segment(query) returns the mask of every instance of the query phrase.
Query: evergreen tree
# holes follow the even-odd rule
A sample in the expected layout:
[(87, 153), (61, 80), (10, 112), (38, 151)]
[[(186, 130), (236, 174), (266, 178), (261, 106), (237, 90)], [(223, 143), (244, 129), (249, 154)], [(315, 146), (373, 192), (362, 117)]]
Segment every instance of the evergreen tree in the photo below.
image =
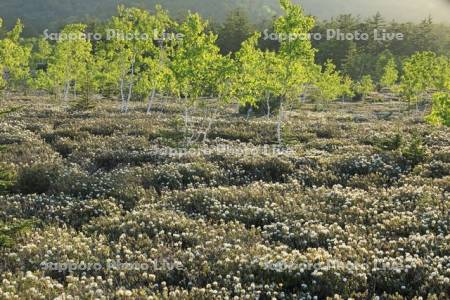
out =
[(235, 53), (239, 50), (242, 43), (250, 37), (255, 30), (254, 26), (252, 25), (246, 12), (243, 9), (239, 8), (234, 10), (230, 11), (225, 20), (218, 30), (218, 38), (217, 43), (221, 50), (221, 53), (225, 55), (231, 53)]

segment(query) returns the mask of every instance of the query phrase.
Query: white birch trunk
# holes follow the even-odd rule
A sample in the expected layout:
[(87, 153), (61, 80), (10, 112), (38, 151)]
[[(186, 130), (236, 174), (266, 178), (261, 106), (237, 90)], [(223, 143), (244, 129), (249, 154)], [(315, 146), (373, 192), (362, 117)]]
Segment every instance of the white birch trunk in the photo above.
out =
[(282, 130), (283, 112), (283, 102), (281, 102), (280, 105), (278, 118), (277, 123), (277, 140), (280, 147), (281, 147), (282, 143), (282, 135), (281, 130)]
[(266, 92), (266, 96), (267, 110), (267, 118), (270, 118), (271, 111), (270, 102), (270, 93), (268, 92)]
[(150, 96), (147, 108), (147, 114), (151, 114), (151, 111), (155, 95), (156, 91), (154, 87)]
[(134, 66), (134, 61), (131, 66), (131, 75), (129, 84), (128, 89), (128, 95), (125, 104), (125, 108), (124, 112), (128, 113), (129, 103), (130, 101), (132, 96), (132, 92), (134, 81), (134, 71), (135, 73)]
[(70, 86), (70, 82), (66, 82), (65, 84), (64, 91), (64, 101), (67, 105), (69, 92)]
[(125, 97), (124, 94), (124, 77), (122, 77), (120, 81), (120, 86), (121, 100), (121, 104), (120, 111), (123, 112), (124, 110)]

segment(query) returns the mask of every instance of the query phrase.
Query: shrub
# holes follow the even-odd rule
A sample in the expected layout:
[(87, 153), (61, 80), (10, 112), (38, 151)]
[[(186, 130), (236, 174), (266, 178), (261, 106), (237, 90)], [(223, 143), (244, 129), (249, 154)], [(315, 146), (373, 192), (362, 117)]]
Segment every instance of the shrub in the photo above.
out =
[(14, 222), (4, 223), (0, 221), (0, 249), (13, 247), (18, 237), (31, 229), (33, 225), (33, 222), (29, 220), (25, 220), (21, 221), (15, 220)]
[(16, 176), (15, 172), (11, 168), (10, 166), (4, 166), (0, 165), (0, 193), (6, 191), (8, 191), (14, 184), (14, 183)]
[(437, 93), (433, 95), (433, 105), (431, 114), (426, 117), (426, 120), (430, 123), (435, 125), (439, 125), (450, 126), (450, 93)]
[(197, 187), (202, 185), (209, 186), (215, 186), (225, 182), (220, 173), (221, 173), (217, 166), (209, 163), (199, 162), (194, 163), (180, 164), (174, 164), (174, 163), (165, 165), (155, 168), (146, 168), (142, 177), (143, 185), (146, 189), (153, 187), (159, 192), (166, 190), (186, 189), (188, 186)]
[(58, 152), (63, 158), (66, 158), (72, 153), (74, 148), (74, 144), (71, 140), (67, 139), (60, 139), (53, 144), (53, 147), (57, 153)]
[(16, 184), (14, 189), (21, 193), (28, 194), (40, 194), (48, 192), (51, 186), (53, 180), (57, 178), (59, 174), (59, 170), (57, 166), (53, 165), (43, 164), (37, 164), (29, 167), (24, 167), (19, 170)]
[(408, 160), (411, 164), (413, 166), (414, 166), (422, 162), (424, 162), (427, 156), (427, 151), (422, 141), (418, 136), (414, 136), (409, 144), (405, 145), (401, 150), (402, 156)]

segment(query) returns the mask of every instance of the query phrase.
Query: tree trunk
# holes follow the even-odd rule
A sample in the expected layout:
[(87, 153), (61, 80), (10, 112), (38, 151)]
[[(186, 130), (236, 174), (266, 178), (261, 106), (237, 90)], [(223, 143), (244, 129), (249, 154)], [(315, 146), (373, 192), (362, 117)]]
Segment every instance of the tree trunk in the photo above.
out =
[(207, 140), (207, 137), (211, 129), (214, 118), (215, 120), (216, 115), (216, 111), (214, 111), (214, 113), (212, 115), (209, 119), (207, 128), (205, 129), (203, 138), (203, 142), (204, 144)]
[(251, 113), (253, 112), (253, 108), (251, 106), (247, 111), (247, 119), (250, 118)]
[(128, 112), (129, 104), (130, 101), (132, 96), (132, 92), (134, 81), (134, 71), (135, 73), (134, 66), (134, 61), (131, 66), (131, 75), (128, 90), (128, 94), (125, 105), (125, 110), (126, 114)]
[(189, 117), (188, 104), (188, 100), (187, 96), (184, 97), (185, 103), (183, 104), (185, 104), (184, 121), (185, 124), (184, 125), (185, 128), (184, 129), (186, 145), (188, 145), (188, 134), (189, 132), (188, 127)]
[(68, 99), (69, 90), (70, 88), (70, 82), (66, 82), (64, 89), (64, 103), (67, 103)]
[(124, 90), (124, 78), (122, 77), (120, 81), (120, 86), (121, 100), (121, 104), (120, 111), (123, 112), (124, 110), (125, 104), (124, 106), (125, 101)]
[(280, 147), (281, 147), (282, 143), (282, 134), (281, 132), (282, 128), (283, 114), (283, 102), (280, 102), (279, 115), (278, 114), (277, 127), (277, 140)]
[(270, 118), (271, 111), (270, 102), (270, 93), (268, 92), (266, 92), (266, 96), (267, 112), (267, 118)]
[(153, 103), (156, 91), (157, 90), (153, 89), (151, 95), (150, 95), (148, 104), (147, 109), (147, 114), (150, 114), (151, 112), (152, 105)]

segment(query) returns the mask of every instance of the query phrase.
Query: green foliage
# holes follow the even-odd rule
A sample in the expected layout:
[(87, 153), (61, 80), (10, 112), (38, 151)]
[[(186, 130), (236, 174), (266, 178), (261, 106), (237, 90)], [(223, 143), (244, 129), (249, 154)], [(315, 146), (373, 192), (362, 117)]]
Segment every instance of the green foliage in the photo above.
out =
[(400, 148), (402, 144), (403, 140), (401, 135), (399, 134), (401, 133), (397, 133), (393, 135), (377, 141), (376, 140), (376, 145), (382, 149), (383, 150), (396, 150)]
[(427, 151), (423, 141), (422, 140), (418, 135), (414, 135), (411, 141), (401, 149), (402, 156), (406, 158), (411, 164), (412, 166), (416, 166), (418, 164), (423, 162), (427, 156)]
[(30, 60), (30, 68), (32, 72), (34, 71), (33, 76), (30, 76), (27, 81), (27, 85), (32, 88), (38, 90), (44, 90), (52, 93), (54, 92), (54, 88), (50, 79), (46, 72), (47, 72), (49, 62), (54, 52), (54, 46), (49, 43), (46, 39), (42, 38), (33, 43), (33, 51)]
[(26, 220), (27, 221), (17, 221), (10, 223), (6, 223), (0, 222), (0, 249), (9, 248), (13, 247), (16, 241), (16, 239), (25, 233), (31, 230), (35, 222)]
[(387, 63), (384, 68), (383, 74), (380, 80), (380, 83), (383, 88), (387, 88), (392, 90), (395, 86), (399, 77), (399, 73), (397, 69), (397, 66), (394, 59), (392, 57)]
[(287, 38), (281, 40), (280, 53), (288, 57), (299, 59), (308, 64), (313, 62), (315, 52), (309, 39), (306, 38), (314, 26), (314, 18), (310, 16), (306, 16), (301, 6), (295, 4), (290, 0), (279, 0), (284, 13), (285, 14), (276, 20), (274, 25), (276, 33)]
[[(75, 92), (86, 86), (86, 81), (90, 84), (95, 84), (94, 79), (96, 75), (94, 68), (95, 64), (92, 52), (92, 43), (84, 38), (84, 32), (87, 26), (83, 24), (69, 24), (61, 31), (61, 35), (56, 44), (53, 52), (48, 62), (48, 67), (47, 72), (42, 70), (38, 71), (34, 86), (52, 91), (57, 95), (63, 98), (66, 103), (69, 99), (69, 94), (72, 87)], [(47, 44), (42, 43), (42, 53), (38, 56), (45, 57), (51, 51)]]
[(222, 54), (226, 55), (230, 53), (235, 53), (239, 51), (241, 44), (251, 36), (255, 30), (254, 26), (252, 24), (246, 11), (238, 7), (237, 9), (230, 11), (225, 20), (223, 24), (221, 24), (217, 30), (218, 37), (217, 44), (220, 47)]
[[(155, 89), (161, 89), (166, 86), (168, 70), (162, 64), (158, 66), (160, 73), (154, 70), (155, 64), (161, 63), (162, 50), (155, 44), (155, 39), (159, 39), (163, 43), (165, 31), (173, 25), (173, 21), (171, 21), (166, 12), (161, 7), (157, 6), (153, 15), (144, 9), (119, 7), (118, 8), (118, 16), (114, 16), (106, 25), (106, 34), (110, 39), (102, 44), (100, 48), (100, 54), (101, 58), (105, 63), (102, 69), (104, 84), (113, 86), (115, 90), (120, 90), (121, 108), (121, 112), (127, 112), (134, 90), (135, 86), (138, 85), (138, 92), (148, 96)], [(137, 74), (142, 73), (139, 78)]]
[(171, 92), (171, 84), (170, 84), (173, 79), (173, 75), (172, 71), (169, 67), (169, 62), (166, 54), (162, 48), (159, 57), (146, 57), (142, 59), (143, 66), (139, 75), (136, 86), (136, 92), (147, 97), (151, 95), (154, 90), (160, 93), (164, 93)]
[[(11, 171), (9, 167), (0, 165), (0, 193), (7, 191), (13, 186), (15, 178), (15, 176), (14, 172)], [(5, 150), (0, 148), (0, 151)]]
[(37, 164), (32, 166), (23, 168), (18, 172), (17, 179), (14, 189), (21, 193), (26, 194), (42, 194), (48, 192), (51, 186), (52, 181), (59, 176), (57, 167), (45, 164)]
[(236, 54), (236, 60), (238, 67), (238, 72), (237, 72), (233, 82), (234, 90), (237, 98), (241, 106), (249, 105), (257, 107), (264, 94), (263, 70), (261, 66), (264, 61), (264, 53), (256, 47), (257, 45), (260, 34), (256, 33), (243, 43), (240, 50)]
[(343, 80), (341, 82), (341, 95), (345, 98), (347, 97), (351, 98), (355, 96), (355, 94), (353, 90), (353, 83), (352, 79), (348, 76), (344, 76)]
[(34, 38), (29, 41), (32, 45), (32, 54), (30, 60), (30, 69), (35, 70), (44, 70), (48, 67), (48, 62), (53, 52), (53, 45), (51, 45), (47, 39), (43, 38), (39, 38), (35, 39)]
[(374, 82), (378, 83), (382, 86), (382, 79), (385, 74), (386, 74), (386, 68), (388, 65), (391, 69), (396, 68), (395, 61), (395, 57), (389, 50), (385, 50), (378, 54), (374, 59), (374, 64), (372, 72), (368, 70), (364, 72), (370, 75), (371, 75)]
[[(23, 25), (19, 19), (15, 26), (11, 31), (6, 33), (6, 38), (0, 41), (0, 89), (7, 88), (14, 88), (21, 84), (27, 79), (28, 73), (29, 60), (31, 53), (31, 48), (27, 46), (21, 45), (20, 37), (23, 30)], [(0, 28), (1, 30), (2, 22), (0, 18)]]
[(362, 97), (362, 100), (365, 100), (368, 95), (375, 90), (375, 86), (370, 75), (364, 75), (361, 80), (356, 83), (354, 87), (354, 91)]
[[(422, 22), (399, 22), (398, 20), (386, 21), (380, 15), (367, 18), (346, 14), (337, 16), (329, 20), (318, 21), (312, 32), (318, 32), (325, 36), (330, 28), (338, 30), (342, 33), (364, 32), (370, 35), (369, 40), (349, 40), (327, 39), (313, 40), (314, 47), (318, 50), (316, 60), (318, 64), (324, 64), (329, 58), (336, 64), (338, 69), (355, 80), (359, 80), (363, 74), (371, 75), (375, 83), (380, 83), (387, 62), (393, 58), (397, 63), (417, 52), (430, 51), (440, 55), (447, 55), (449, 49), (450, 35), (450, 24), (443, 24), (428, 18)], [(382, 41), (374, 38), (373, 33), (375, 29), (380, 33), (384, 30), (389, 33), (394, 32), (404, 34), (403, 39), (386, 40)]]
[(450, 126), (450, 94), (445, 92), (441, 92), (433, 94), (433, 101), (432, 110), (430, 114), (425, 118), (428, 122), (434, 125), (439, 125)]
[(351, 80), (347, 77), (343, 78), (339, 71), (336, 70), (336, 66), (330, 61), (327, 61), (326, 65), (323, 68), (322, 72), (318, 72), (313, 82), (314, 88), (312, 91), (311, 96), (314, 100), (325, 101), (331, 101), (336, 99), (341, 96), (351, 96)]
[(441, 70), (442, 67), (436, 54), (432, 52), (418, 52), (405, 60), (403, 66), (403, 75), (401, 81), (401, 85), (403, 92), (410, 102), (417, 103), (427, 91), (438, 88), (439, 83), (442, 75)]
[(176, 40), (176, 50), (174, 54), (171, 66), (173, 71), (176, 82), (176, 90), (177, 94), (189, 98), (195, 102), (200, 96), (204, 95), (213, 90), (211, 83), (215, 82), (213, 72), (210, 71), (210, 66), (215, 64), (220, 57), (220, 50), (215, 44), (218, 36), (211, 32), (207, 32), (207, 22), (203, 21), (200, 15), (190, 13), (184, 22), (178, 26), (178, 32), (183, 38)]
[(314, 25), (314, 19), (304, 14), (303, 9), (299, 6), (294, 4), (289, 0), (280, 0), (281, 6), (284, 12), (284, 16), (279, 17), (275, 22), (274, 26), (276, 33), (280, 36), (287, 37), (280, 42), (280, 47), (279, 54), (282, 61), (280, 73), (278, 79), (283, 83), (281, 88), (280, 95), (282, 99), (290, 101), (297, 99), (304, 89), (304, 84), (308, 82), (311, 78), (314, 66), (314, 59), (315, 51), (312, 46), (311, 41), (306, 37)]

